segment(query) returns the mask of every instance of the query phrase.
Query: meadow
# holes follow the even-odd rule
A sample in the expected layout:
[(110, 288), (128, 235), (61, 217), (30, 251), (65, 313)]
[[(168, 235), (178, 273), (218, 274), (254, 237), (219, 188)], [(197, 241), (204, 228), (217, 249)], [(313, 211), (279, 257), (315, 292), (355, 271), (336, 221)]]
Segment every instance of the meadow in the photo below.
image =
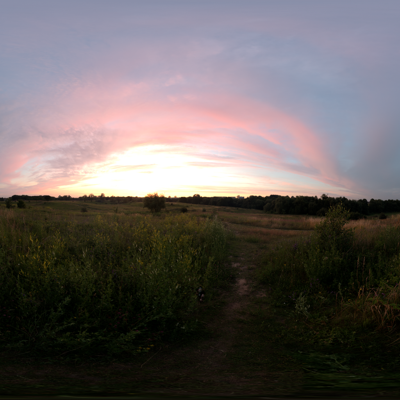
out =
[[(127, 356), (139, 360), (137, 374), (148, 359), (154, 360), (165, 343), (181, 343), (182, 339), (202, 330), (213, 317), (225, 324), (228, 302), (221, 308), (220, 294), (226, 292), (227, 299), (236, 297), (233, 283), (244, 279), (255, 288), (254, 296), (240, 298), (247, 306), (236, 317), (229, 317), (230, 330), (238, 332), (226, 358), (213, 364), (209, 372), (210, 386), (217, 373), (230, 368), (239, 378), (246, 370), (255, 375), (269, 371), (281, 371), (278, 385), (302, 379), (319, 388), (326, 386), (376, 388), (396, 385), (400, 356), (399, 320), (400, 316), (400, 215), (392, 214), (386, 220), (373, 215), (359, 221), (350, 221), (348, 212), (340, 206), (330, 209), (326, 217), (275, 215), (258, 211), (215, 206), (187, 205), (187, 212), (181, 213), (182, 203), (167, 203), (167, 209), (153, 216), (141, 203), (116, 204), (52, 201), (27, 203), (27, 209), (7, 209), (0, 206), (0, 307), (0, 350), (25, 354), (47, 356), (54, 360), (96, 357), (103, 359)], [(204, 363), (197, 355), (207, 350), (207, 342), (190, 342), (180, 353), (180, 344), (159, 363), (172, 376), (181, 376), (183, 371), (176, 369), (180, 359), (186, 371), (193, 361)], [(206, 303), (198, 303), (196, 290), (201, 285), (206, 291)], [(151, 376), (159, 373), (148, 363), (143, 374)], [(239, 262), (246, 270), (234, 270)], [(193, 386), (193, 380), (188, 380), (187, 387)]]
[[(103, 205), (66, 202), (28, 203), (28, 209), (0, 209), (0, 321), (1, 327), (0, 344), (3, 348), (55, 356), (68, 353), (91, 354), (95, 352), (106, 355), (133, 354), (150, 351), (159, 338), (195, 329), (196, 321), (192, 318), (197, 306), (197, 287), (202, 286), (211, 300), (216, 285), (223, 279), (223, 265), (226, 255), (226, 232), (216, 218), (198, 218), (180, 213), (172, 213), (154, 217), (136, 204), (128, 206)], [(82, 212), (84, 206), (88, 211)]]

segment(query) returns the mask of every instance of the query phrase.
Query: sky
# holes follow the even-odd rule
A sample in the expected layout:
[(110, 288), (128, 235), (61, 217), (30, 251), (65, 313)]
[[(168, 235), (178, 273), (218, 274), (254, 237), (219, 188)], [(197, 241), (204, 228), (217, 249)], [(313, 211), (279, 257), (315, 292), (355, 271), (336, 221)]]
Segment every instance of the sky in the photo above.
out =
[(335, 1), (313, 0), (127, 0), (25, 0), (0, 0), (0, 198), (16, 194), (81, 196), (85, 194), (125, 196), (142, 196), (156, 192), (169, 196), (228, 196), (271, 195), (343, 196), (353, 199), (400, 199), (400, 23), (400, 0), (351, 0)]

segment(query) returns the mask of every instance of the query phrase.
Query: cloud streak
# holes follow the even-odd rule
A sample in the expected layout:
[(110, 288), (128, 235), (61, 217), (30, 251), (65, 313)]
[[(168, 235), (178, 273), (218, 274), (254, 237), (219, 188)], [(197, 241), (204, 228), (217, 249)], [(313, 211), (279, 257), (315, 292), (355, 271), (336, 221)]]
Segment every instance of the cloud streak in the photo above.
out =
[[(324, 192), (355, 198), (394, 198), (400, 195), (399, 119), (396, 108), (400, 91), (397, 75), (400, 59), (395, 40), (400, 33), (395, 16), (400, 16), (399, 3), (389, 1), (378, 9), (375, 2), (355, 1), (348, 6), (306, 0), (300, 5), (296, 2), (276, 3), (249, 1), (248, 5), (233, 1), (228, 11), (220, 2), (189, 3), (177, 1), (150, 2), (141, 6), (120, 0), (113, 8), (108, 2), (65, 3), (14, 1), (6, 1), (0, 22), (0, 197), (22, 192), (81, 195), (90, 187), (102, 192), (139, 195), (162, 190), (172, 195), (187, 195), (203, 191), (216, 195), (285, 193), (319, 195)], [(130, 188), (126, 180), (134, 180), (139, 183)]]

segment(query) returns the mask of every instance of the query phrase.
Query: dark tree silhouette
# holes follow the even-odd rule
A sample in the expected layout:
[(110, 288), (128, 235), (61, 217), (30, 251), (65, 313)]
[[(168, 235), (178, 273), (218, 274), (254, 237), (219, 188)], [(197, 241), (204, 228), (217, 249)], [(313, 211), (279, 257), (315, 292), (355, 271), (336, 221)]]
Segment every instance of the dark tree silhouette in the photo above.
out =
[(144, 199), (144, 207), (150, 209), (151, 212), (159, 212), (162, 210), (161, 209), (165, 208), (165, 199), (164, 195), (158, 195), (158, 193), (153, 193), (155, 194), (148, 194)]

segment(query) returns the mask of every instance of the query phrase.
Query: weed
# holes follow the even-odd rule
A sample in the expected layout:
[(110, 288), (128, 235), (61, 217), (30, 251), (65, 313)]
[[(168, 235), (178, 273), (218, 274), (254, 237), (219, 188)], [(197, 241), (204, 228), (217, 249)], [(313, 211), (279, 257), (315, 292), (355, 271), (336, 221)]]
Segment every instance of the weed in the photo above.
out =
[(138, 348), (146, 349), (142, 343), (152, 343), (162, 336), (180, 334), (195, 327), (190, 321), (197, 306), (194, 290), (201, 285), (208, 293), (207, 298), (211, 299), (215, 285), (223, 278), (226, 253), (226, 234), (222, 225), (218, 220), (198, 219), (183, 215), (159, 219), (125, 215), (123, 219), (116, 215), (89, 215), (87, 220), (78, 222), (71, 218), (62, 219), (50, 213), (48, 222), (41, 214), (25, 211), (18, 213), (3, 210), (0, 216), (0, 302), (2, 306), (0, 346), (9, 349), (31, 349), (42, 354), (60, 354), (66, 352), (84, 354), (96, 351), (102, 351), (111, 354), (129, 353), (136, 354)]

